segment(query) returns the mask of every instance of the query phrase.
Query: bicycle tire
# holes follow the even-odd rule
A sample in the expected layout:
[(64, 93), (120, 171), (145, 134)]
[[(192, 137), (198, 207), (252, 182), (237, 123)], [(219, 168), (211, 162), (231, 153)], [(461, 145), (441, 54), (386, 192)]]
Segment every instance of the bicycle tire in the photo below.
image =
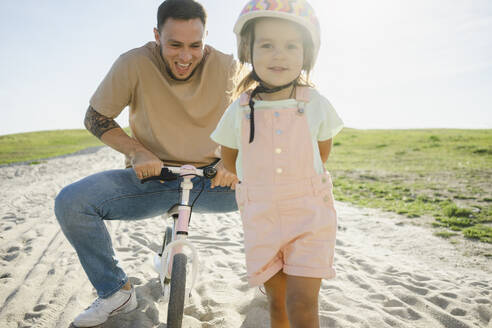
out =
[(184, 254), (175, 254), (173, 261), (173, 265), (171, 277), (170, 296), (168, 308), (168, 312), (167, 325), (168, 328), (181, 328), (182, 324), (184, 305), (185, 296), (186, 278), (186, 272), (187, 256)]

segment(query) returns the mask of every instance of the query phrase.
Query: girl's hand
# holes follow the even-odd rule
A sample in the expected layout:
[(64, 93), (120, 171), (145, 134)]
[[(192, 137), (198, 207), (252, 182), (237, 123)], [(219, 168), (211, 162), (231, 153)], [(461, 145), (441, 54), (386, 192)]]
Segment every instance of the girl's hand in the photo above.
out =
[(220, 162), (216, 165), (217, 173), (214, 179), (212, 179), (211, 184), (211, 188), (213, 188), (217, 186), (226, 187), (230, 187), (233, 191), (235, 188), (235, 186), (238, 181), (238, 180), (237, 176), (233, 173), (224, 168), (222, 162)]

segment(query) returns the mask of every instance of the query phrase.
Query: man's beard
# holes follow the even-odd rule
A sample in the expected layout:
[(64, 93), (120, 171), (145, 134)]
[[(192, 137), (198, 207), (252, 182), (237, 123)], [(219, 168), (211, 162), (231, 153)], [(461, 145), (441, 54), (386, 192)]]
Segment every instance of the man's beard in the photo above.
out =
[(170, 66), (162, 54), (162, 52), (160, 52), (162, 60), (163, 60), (166, 70), (172, 79), (179, 81), (186, 81), (190, 79), (194, 74), (200, 65), (200, 63), (197, 65), (196, 66), (190, 74), (185, 78), (181, 79), (175, 76)]

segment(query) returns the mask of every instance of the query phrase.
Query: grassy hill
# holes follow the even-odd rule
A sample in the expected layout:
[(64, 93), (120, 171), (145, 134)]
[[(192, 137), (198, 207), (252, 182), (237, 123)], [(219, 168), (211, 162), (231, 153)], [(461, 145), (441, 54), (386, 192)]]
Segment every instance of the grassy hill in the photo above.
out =
[[(423, 129), (419, 130), (358, 130), (346, 128), (335, 138), (333, 150), (327, 165), (334, 178), (334, 191), (336, 199), (366, 207), (378, 208), (404, 215), (410, 218), (433, 217), (437, 235), (448, 238), (458, 234), (492, 244), (492, 130)], [(59, 130), (0, 136), (0, 164), (30, 161), (34, 164), (39, 163), (39, 159), (71, 153), (93, 146), (103, 145), (85, 130)]]
[(13, 134), (0, 136), (0, 164), (7, 164), (19, 162), (32, 161), (36, 163), (38, 159), (52, 157), (76, 152), (90, 147), (103, 145), (100, 141), (86, 130), (57, 130), (53, 131), (47, 131)]
[(334, 141), (334, 147), (327, 166), (334, 178), (334, 191), (336, 199), (368, 207), (379, 208), (415, 218), (425, 215), (429, 215), (435, 218), (434, 226), (439, 229), (435, 232), (444, 237), (449, 237), (455, 234), (461, 233), (470, 238), (475, 238), (492, 244), (492, 130), (425, 129), (421, 130), (363, 130), (345, 129)]

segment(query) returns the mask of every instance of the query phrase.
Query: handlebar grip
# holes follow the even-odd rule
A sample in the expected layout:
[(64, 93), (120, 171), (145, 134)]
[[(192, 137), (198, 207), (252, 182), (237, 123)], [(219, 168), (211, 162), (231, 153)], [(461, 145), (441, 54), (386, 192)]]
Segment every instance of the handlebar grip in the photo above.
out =
[(178, 177), (178, 175), (173, 173), (167, 168), (163, 167), (159, 176), (154, 176), (142, 179), (141, 182), (142, 184), (149, 181), (155, 181), (153, 180), (162, 181), (172, 181), (177, 179)]

